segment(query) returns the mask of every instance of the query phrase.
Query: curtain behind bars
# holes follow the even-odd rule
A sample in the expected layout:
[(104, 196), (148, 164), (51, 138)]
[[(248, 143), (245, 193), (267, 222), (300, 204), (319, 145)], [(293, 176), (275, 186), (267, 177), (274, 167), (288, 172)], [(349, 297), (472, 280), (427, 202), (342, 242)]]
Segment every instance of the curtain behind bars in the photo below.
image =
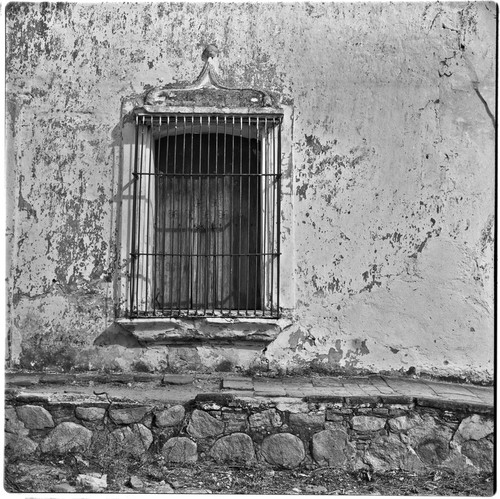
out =
[(200, 310), (260, 310), (260, 194), (258, 174), (260, 170), (256, 139), (212, 133), (169, 135), (156, 141), (157, 188), (156, 193), (156, 253), (161, 255), (155, 272), (155, 309), (171, 311), (189, 309)]

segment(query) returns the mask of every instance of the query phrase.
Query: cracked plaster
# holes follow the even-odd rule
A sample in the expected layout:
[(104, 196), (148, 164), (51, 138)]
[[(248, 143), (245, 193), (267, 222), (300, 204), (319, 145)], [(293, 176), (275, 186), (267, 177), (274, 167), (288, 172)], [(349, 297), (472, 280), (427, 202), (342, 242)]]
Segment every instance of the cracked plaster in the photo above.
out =
[[(412, 370), (489, 380), (493, 372), (493, 267), (495, 103), (495, 4), (494, 3), (351, 4), (9, 4), (6, 9), (7, 181), (9, 284), (8, 355), (13, 362), (54, 362), (47, 353), (73, 350), (95, 356), (94, 340), (110, 325), (123, 307), (119, 281), (127, 276), (127, 262), (119, 258), (119, 243), (128, 237), (119, 219), (126, 220), (118, 189), (124, 163), (120, 118), (121, 102), (149, 88), (179, 81), (192, 81), (199, 72), (201, 48), (210, 42), (219, 46), (220, 71), (229, 87), (262, 88), (279, 95), (293, 109), (284, 139), (282, 240), (287, 252), (282, 261), (284, 314), (295, 322), (264, 349), (245, 355), (247, 365), (258, 355), (282, 367), (304, 366), (313, 361), (333, 368), (369, 370)], [(207, 346), (197, 348), (208, 358), (220, 358)]]

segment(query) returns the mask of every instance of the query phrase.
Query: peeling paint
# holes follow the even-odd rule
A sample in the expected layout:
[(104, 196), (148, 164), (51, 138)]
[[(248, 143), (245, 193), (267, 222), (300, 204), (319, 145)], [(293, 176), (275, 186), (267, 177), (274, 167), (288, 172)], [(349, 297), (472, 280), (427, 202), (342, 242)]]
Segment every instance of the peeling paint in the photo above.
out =
[(495, 63), (496, 30), (495, 5), (486, 3), (347, 4), (181, 3), (153, 4), (43, 4), (11, 3), (6, 6), (7, 137), (9, 218), (9, 328), (12, 360), (41, 358), (55, 363), (58, 351), (85, 352), (83, 364), (107, 365), (92, 349), (111, 349), (125, 363), (134, 364), (134, 357), (123, 345), (92, 346), (94, 342), (126, 308), (127, 296), (120, 291), (128, 273), (127, 230), (126, 190), (121, 183), (134, 158), (119, 110), (148, 88), (180, 81), (192, 81), (200, 72), (203, 46), (214, 42), (220, 49), (220, 72), (231, 87), (261, 88), (280, 96), (284, 105), (292, 106), (283, 125), (282, 232), (282, 311), (294, 323), (264, 350), (225, 352), (200, 346), (195, 352), (154, 352), (147, 365), (192, 366), (205, 360), (213, 367), (224, 361), (247, 366), (263, 355), (267, 363), (285, 368), (316, 362), (342, 369), (408, 370), (409, 365), (422, 372), (492, 378), (494, 269)]

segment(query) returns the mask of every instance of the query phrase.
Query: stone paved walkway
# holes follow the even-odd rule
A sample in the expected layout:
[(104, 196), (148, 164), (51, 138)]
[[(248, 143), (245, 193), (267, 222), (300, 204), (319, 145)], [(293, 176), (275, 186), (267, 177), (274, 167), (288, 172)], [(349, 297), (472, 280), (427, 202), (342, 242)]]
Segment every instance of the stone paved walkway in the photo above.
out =
[(299, 400), (309, 402), (320, 401), (355, 403), (371, 403), (379, 401), (384, 403), (401, 404), (415, 403), (416, 405), (448, 409), (460, 408), (467, 412), (492, 413), (494, 405), (494, 387), (484, 387), (467, 384), (449, 383), (420, 379), (374, 375), (363, 377), (334, 377), (324, 376), (268, 378), (264, 377), (245, 377), (226, 373), (186, 375), (164, 374), (132, 374), (110, 375), (90, 373), (72, 375), (68, 374), (33, 374), (7, 373), (5, 379), (6, 396), (21, 400), (60, 402), (84, 398), (91, 402), (96, 402), (106, 397), (116, 400), (140, 402), (185, 402), (195, 399), (261, 399), (283, 401)]

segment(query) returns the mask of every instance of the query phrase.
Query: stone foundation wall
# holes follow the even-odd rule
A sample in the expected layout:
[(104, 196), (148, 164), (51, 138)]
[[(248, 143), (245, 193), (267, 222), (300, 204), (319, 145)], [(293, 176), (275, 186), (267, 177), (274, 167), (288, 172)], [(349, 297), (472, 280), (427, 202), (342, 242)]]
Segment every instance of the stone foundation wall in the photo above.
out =
[(445, 468), (469, 472), (493, 471), (493, 415), (470, 413), (404, 404), (313, 402), (281, 401), (277, 403), (252, 399), (235, 400), (228, 397), (209, 398), (202, 396), (186, 405), (133, 405), (106, 403), (89, 405), (81, 404), (14, 404), (6, 407), (6, 458), (21, 458), (34, 455), (76, 453), (100, 455), (103, 460), (154, 453), (167, 463), (186, 463), (212, 459), (218, 463), (263, 464), (278, 468), (329, 466), (350, 469), (423, 471), (428, 468)]

